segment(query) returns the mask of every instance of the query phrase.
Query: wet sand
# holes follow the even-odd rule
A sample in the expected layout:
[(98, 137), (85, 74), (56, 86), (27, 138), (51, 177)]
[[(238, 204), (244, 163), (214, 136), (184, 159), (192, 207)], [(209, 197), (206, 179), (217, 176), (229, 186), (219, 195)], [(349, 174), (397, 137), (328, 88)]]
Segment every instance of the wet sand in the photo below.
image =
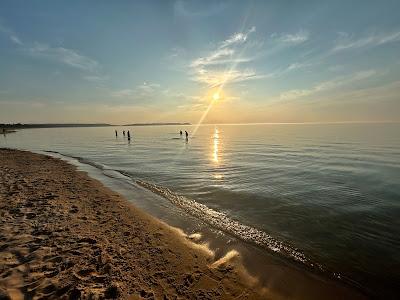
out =
[[(7, 296), (13, 299), (80, 299), (116, 298), (125, 299), (320, 299), (349, 299), (364, 298), (360, 294), (337, 284), (277, 266), (266, 267), (273, 279), (261, 281), (248, 275), (241, 263), (241, 257), (233, 250), (223, 258), (216, 261), (215, 254), (206, 248), (196, 244), (184, 234), (134, 207), (125, 199), (82, 172), (78, 172), (75, 167), (59, 159), (23, 151), (0, 149), (0, 299)], [(259, 264), (267, 264), (260, 259)]]

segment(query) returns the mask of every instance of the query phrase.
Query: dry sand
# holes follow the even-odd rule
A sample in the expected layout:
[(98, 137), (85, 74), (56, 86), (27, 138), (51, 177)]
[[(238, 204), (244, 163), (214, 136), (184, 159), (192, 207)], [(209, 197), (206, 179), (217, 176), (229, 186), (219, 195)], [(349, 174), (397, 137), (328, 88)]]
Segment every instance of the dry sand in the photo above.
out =
[(87, 299), (110, 298), (133, 299), (251, 299), (264, 298), (255, 282), (245, 275), (244, 271), (230, 260), (215, 263), (212, 254), (195, 247), (187, 239), (165, 224), (135, 208), (120, 196), (66, 162), (46, 156), (23, 151), (0, 149), (0, 299)]

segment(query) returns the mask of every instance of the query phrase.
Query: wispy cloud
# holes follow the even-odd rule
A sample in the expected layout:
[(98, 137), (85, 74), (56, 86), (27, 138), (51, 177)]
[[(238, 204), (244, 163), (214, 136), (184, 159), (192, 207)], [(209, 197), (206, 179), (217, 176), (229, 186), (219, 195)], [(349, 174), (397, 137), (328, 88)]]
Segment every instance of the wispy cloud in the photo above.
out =
[(167, 58), (172, 59), (179, 57), (180, 57), (186, 53), (185, 49), (180, 47), (175, 47), (171, 49), (171, 53), (167, 56)]
[(247, 32), (239, 32), (232, 35), (218, 44), (215, 49), (210, 51), (204, 56), (196, 58), (189, 64), (191, 75), (193, 80), (200, 83), (206, 84), (211, 87), (220, 86), (236, 82), (258, 79), (263, 77), (263, 75), (257, 74), (255, 70), (250, 68), (239, 68), (238, 66), (243, 63), (248, 63), (254, 60), (254, 56), (244, 56), (245, 52), (248, 47), (247, 43), (251, 33), (255, 32), (256, 28), (252, 26)]
[(233, 49), (222, 48), (218, 48), (217, 50), (211, 52), (208, 56), (202, 57), (200, 57), (194, 60), (190, 65), (192, 67), (197, 68), (195, 67), (200, 67), (208, 65), (219, 64), (226, 62), (229, 62), (232, 58), (232, 57), (235, 52)]
[(243, 33), (239, 32), (234, 34), (227, 39), (221, 42), (218, 47), (214, 50), (210, 51), (207, 56), (197, 58), (189, 65), (195, 68), (209, 65), (213, 65), (234, 63), (238, 63), (247, 62), (252, 60), (252, 58), (247, 58), (236, 55), (238, 46), (245, 43), (251, 33), (255, 32), (256, 29), (253, 25), (248, 31)]
[(306, 42), (309, 38), (309, 32), (305, 30), (299, 30), (298, 32), (293, 34), (289, 33), (283, 34), (276, 34), (276, 33), (271, 36), (272, 38), (276, 38), (278, 41), (289, 44), (300, 44)]
[(400, 93), (400, 81), (395, 81), (388, 83), (385, 82), (380, 85), (372, 87), (367, 86), (367, 87), (355, 90), (350, 91), (346, 91), (335, 96), (334, 98), (335, 102), (339, 101), (346, 102), (377, 102), (382, 103), (382, 101), (394, 101), (400, 109), (400, 102), (398, 101)]
[(216, 47), (205, 55), (192, 60), (189, 65), (191, 69), (191, 77), (194, 81), (205, 84), (211, 87), (219, 86), (244, 81), (277, 77), (287, 73), (311, 65), (308, 63), (294, 63), (286, 67), (268, 74), (258, 74), (254, 67), (250, 67), (251, 63), (262, 55), (277, 51), (304, 43), (309, 39), (309, 32), (305, 30), (300, 30), (295, 33), (271, 34), (269, 50), (265, 51), (260, 48), (265, 44), (255, 41), (251, 41), (251, 36), (257, 29), (253, 26), (247, 31), (235, 33), (226, 39), (218, 43)]
[(46, 44), (39, 43), (35, 43), (34, 46), (27, 49), (32, 56), (44, 58), (62, 63), (71, 67), (90, 72), (94, 72), (98, 70), (100, 65), (97, 61), (90, 58), (79, 53), (75, 50), (62, 47), (52, 47)]
[(312, 64), (310, 63), (301, 63), (295, 62), (297, 63), (293, 63), (288, 66), (286, 70), (289, 71), (291, 71), (306, 67), (310, 66)]
[(14, 31), (0, 24), (0, 33), (4, 34), (5, 35), (15, 44), (22, 46), (23, 44), (23, 42), (21, 40)]
[[(47, 44), (36, 42), (32, 44), (31, 43), (23, 42), (13, 30), (0, 24), (0, 33), (5, 34), (14, 44), (19, 45), (21, 50), (33, 57), (45, 59), (60, 63), (79, 70), (84, 71), (83, 79), (90, 82), (99, 83), (105, 82), (108, 78), (100, 73), (100, 65), (97, 61), (82, 54), (75, 50), (63, 47), (53, 47)], [(58, 70), (56, 74), (59, 74)]]
[(269, 73), (264, 77), (269, 78), (278, 78), (283, 76), (289, 73), (312, 66), (313, 64), (314, 63), (306, 62), (302, 63), (298, 62), (294, 62), (287, 66), (274, 71)]
[(128, 98), (126, 97), (135, 98), (146, 98), (154, 96), (155, 94), (159, 92), (161, 87), (160, 84), (154, 83), (149, 83), (145, 82), (131, 89), (123, 89), (111, 92), (111, 96), (121, 98)]
[(228, 47), (235, 44), (240, 44), (246, 42), (250, 34), (256, 31), (256, 27), (254, 26), (244, 33), (239, 32), (234, 34), (230, 37), (221, 43), (220, 48), (223, 48)]
[(142, 84), (137, 86), (136, 90), (140, 91), (140, 95), (144, 96), (147, 95), (151, 94), (155, 92), (160, 89), (160, 84), (154, 83), (149, 83), (145, 82)]
[(20, 39), (16, 36), (15, 35), (11, 35), (10, 37), (11, 41), (15, 43), (16, 44), (21, 45), (23, 44)]
[(284, 92), (280, 94), (280, 100), (293, 100), (326, 91), (331, 90), (338, 87), (350, 84), (354, 82), (364, 80), (378, 74), (377, 70), (369, 70), (365, 71), (358, 72), (347, 76), (341, 76), (331, 80), (322, 82), (309, 89), (295, 89)]
[(132, 89), (120, 89), (122, 90), (113, 91), (111, 94), (111, 96), (116, 97), (128, 97), (134, 95), (134, 90)]
[(208, 84), (210, 87), (214, 87), (219, 86), (222, 84), (234, 83), (239, 82), (258, 79), (265, 78), (265, 75), (257, 74), (254, 70), (250, 69), (245, 69), (241, 70), (217, 71), (210, 71), (199, 74), (194, 79), (199, 82)]
[(347, 33), (342, 33), (344, 32), (339, 33), (339, 37), (336, 41), (334, 48), (333, 47), (332, 52), (336, 52), (367, 47), (372, 47), (381, 45), (389, 43), (398, 42), (400, 41), (400, 31), (397, 31), (389, 33), (372, 33), (363, 37), (355, 38), (351, 35)]

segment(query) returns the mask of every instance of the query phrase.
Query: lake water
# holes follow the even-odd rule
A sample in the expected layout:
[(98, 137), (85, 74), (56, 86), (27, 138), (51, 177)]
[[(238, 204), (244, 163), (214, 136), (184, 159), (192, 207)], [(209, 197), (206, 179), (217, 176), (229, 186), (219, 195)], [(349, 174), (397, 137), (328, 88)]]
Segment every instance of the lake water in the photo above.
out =
[[(26, 129), (0, 138), (0, 146), (38, 151), (55, 151), (67, 156), (76, 157), (103, 170), (114, 170), (136, 181), (148, 190), (164, 197), (178, 210), (184, 210), (215, 228), (253, 245), (308, 267), (324, 270), (359, 286), (378, 297), (395, 297), (397, 284), (400, 279), (400, 124), (259, 124), (255, 125), (204, 125), (199, 127), (194, 136), (195, 126), (168, 126)], [(130, 130), (133, 137), (130, 143), (122, 135), (122, 130)], [(179, 130), (186, 130), (190, 133), (189, 142), (179, 136)], [(114, 129), (119, 130), (119, 136), (115, 138)]]

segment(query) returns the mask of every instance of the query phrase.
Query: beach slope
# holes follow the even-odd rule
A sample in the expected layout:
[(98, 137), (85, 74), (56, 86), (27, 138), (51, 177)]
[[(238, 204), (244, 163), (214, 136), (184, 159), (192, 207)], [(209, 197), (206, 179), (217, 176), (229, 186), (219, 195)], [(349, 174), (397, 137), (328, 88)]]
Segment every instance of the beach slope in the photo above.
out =
[(0, 299), (7, 299), (80, 299), (116, 298), (125, 299), (232, 299), (256, 299), (261, 297), (257, 290), (235, 265), (228, 263), (215, 264), (212, 254), (192, 244), (176, 230), (135, 208), (122, 197), (62, 160), (43, 155), (8, 149), (0, 149)]

